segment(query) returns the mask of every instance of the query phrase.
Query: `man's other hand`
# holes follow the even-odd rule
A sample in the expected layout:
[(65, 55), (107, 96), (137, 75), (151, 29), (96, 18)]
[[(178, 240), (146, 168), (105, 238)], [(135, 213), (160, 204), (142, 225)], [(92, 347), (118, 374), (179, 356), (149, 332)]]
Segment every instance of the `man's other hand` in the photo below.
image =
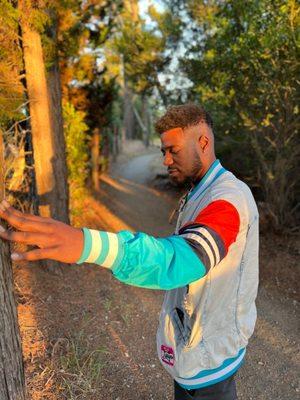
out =
[(25, 260), (32, 261), (44, 259), (51, 259), (67, 263), (73, 263), (79, 260), (84, 246), (84, 236), (82, 230), (68, 225), (50, 218), (45, 218), (29, 214), (22, 213), (13, 208), (5, 199), (0, 204), (0, 218), (7, 221), (12, 227), (16, 228), (16, 231), (6, 230), (0, 225), (0, 238), (7, 240), (25, 244), (37, 246), (39, 248), (25, 252), (16, 252), (11, 255), (12, 260)]

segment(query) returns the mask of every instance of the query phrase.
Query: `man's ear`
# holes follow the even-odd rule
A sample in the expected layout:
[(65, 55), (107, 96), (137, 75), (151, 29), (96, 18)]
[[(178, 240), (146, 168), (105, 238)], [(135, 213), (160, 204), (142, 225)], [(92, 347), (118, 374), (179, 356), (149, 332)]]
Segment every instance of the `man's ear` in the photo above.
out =
[(199, 138), (199, 143), (201, 150), (203, 153), (207, 150), (209, 143), (209, 138), (205, 135), (201, 135)]

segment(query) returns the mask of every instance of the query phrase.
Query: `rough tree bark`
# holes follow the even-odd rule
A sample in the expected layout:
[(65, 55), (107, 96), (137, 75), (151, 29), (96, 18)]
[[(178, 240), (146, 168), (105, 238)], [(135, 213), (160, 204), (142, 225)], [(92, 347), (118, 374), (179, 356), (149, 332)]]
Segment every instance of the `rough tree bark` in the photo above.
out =
[(60, 98), (58, 94), (60, 87), (58, 74), (58, 70), (54, 69), (50, 74), (50, 94), (47, 86), (45, 66), (43, 57), (43, 53), (40, 34), (32, 28), (28, 22), (28, 1), (19, 0), (19, 8), (21, 15), (21, 25), (23, 45), (23, 51), (26, 75), (27, 90), (30, 103), (29, 108), (31, 120), (31, 126), (35, 167), (37, 192), (39, 200), (39, 209), (40, 215), (47, 217), (52, 217), (63, 221), (68, 222), (68, 214), (66, 164), (64, 150), (64, 139), (62, 130)]
[[(0, 400), (25, 400), (25, 383), (21, 344), (19, 329), (18, 324), (16, 306), (13, 291), (13, 278), (10, 258), (8, 244), (3, 242), (0, 238)], [(4, 192), (3, 171), (4, 162), (3, 157), (3, 150), (2, 135), (0, 131), (0, 201), (2, 200)]]
[[(55, 175), (56, 189), (56, 213), (55, 217), (61, 221), (69, 224), (69, 215), (68, 211), (69, 205), (69, 191), (67, 178), (68, 174), (66, 160), (66, 147), (64, 134), (63, 121), (62, 98), (62, 94), (60, 74), (58, 59), (58, 54), (56, 53), (52, 64), (48, 70), (47, 77), (49, 100), (51, 123), (54, 140), (55, 156), (53, 165), (54, 165), (53, 171)], [(55, 49), (57, 49), (57, 17), (53, 11), (50, 14), (52, 23), (51, 30), (51, 38), (55, 45)]]

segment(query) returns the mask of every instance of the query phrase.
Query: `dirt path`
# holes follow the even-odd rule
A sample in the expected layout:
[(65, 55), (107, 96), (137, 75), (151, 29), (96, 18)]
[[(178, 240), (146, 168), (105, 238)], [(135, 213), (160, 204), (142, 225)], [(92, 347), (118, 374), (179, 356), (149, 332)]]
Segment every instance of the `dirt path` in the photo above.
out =
[[(130, 400), (172, 400), (172, 381), (157, 361), (155, 339), (158, 316), (163, 296), (163, 292), (140, 289), (121, 284), (107, 271), (94, 265), (60, 267), (54, 275), (38, 266), (16, 266), (16, 275), (19, 297), (19, 312), (23, 341), (28, 387), (33, 400), (47, 399)], [(259, 292), (257, 328), (249, 346), (245, 365), (238, 374), (238, 389), (241, 400), (295, 400), (299, 398), (299, 346), (297, 320), (298, 303), (293, 292), (288, 292), (285, 285), (280, 289), (281, 282), (285, 282), (286, 276), (281, 270), (287, 271), (289, 279), (297, 280), (295, 273), (299, 253), (291, 255), (290, 247), (270, 245), (265, 236), (261, 252), (263, 279)], [(170, 234), (174, 228), (168, 224), (168, 215), (177, 201), (174, 195), (158, 191), (146, 185), (151, 178), (156, 155), (151, 152), (128, 161), (114, 168), (112, 174), (102, 176), (100, 192), (86, 199), (84, 215), (78, 217), (78, 224), (93, 228), (117, 231), (122, 229), (141, 230), (157, 236)], [(99, 365), (101, 369), (99, 379), (96, 372)], [(265, 278), (269, 273), (272, 279)]]
[[(272, 399), (292, 400), (300, 398), (299, 378), (300, 369), (299, 346), (299, 321), (297, 317), (297, 301), (292, 299), (277, 298), (275, 293), (269, 292), (266, 287), (261, 286), (257, 303), (258, 311), (258, 321), (255, 333), (248, 350), (247, 361), (239, 373), (238, 386), (240, 397), (245, 400)], [(130, 161), (122, 168), (117, 169), (117, 179), (125, 178), (145, 184), (151, 179), (151, 167), (155, 158), (155, 153), (138, 157)], [(152, 208), (148, 208), (145, 203), (144, 213), (143, 225), (138, 228), (159, 235), (162, 227), (166, 226), (166, 233), (169, 229), (165, 217), (161, 212), (156, 217), (152, 216), (152, 210), (157, 207), (151, 199)], [(160, 225), (159, 229), (153, 231), (153, 218), (156, 225)], [(149, 223), (144, 215), (150, 212)], [(262, 264), (274, 260), (273, 256), (271, 260), (265, 261), (262, 257)], [(263, 249), (263, 254), (267, 253), (267, 249)], [(165, 398), (158, 395), (154, 398)], [(169, 207), (162, 201), (164, 207)]]

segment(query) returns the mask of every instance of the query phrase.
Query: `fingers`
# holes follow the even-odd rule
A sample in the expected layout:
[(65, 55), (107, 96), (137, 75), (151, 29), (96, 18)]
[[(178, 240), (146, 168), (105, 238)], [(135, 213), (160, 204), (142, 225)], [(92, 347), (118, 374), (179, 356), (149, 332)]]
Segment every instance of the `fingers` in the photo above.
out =
[(50, 233), (52, 226), (52, 220), (49, 218), (43, 218), (28, 214), (24, 214), (11, 207), (7, 201), (3, 200), (0, 204), (0, 218), (6, 220), (9, 224), (18, 229), (22, 231)]
[(28, 252), (22, 253), (12, 253), (11, 257), (13, 261), (36, 261), (46, 259), (54, 259), (54, 257), (56, 250), (55, 248), (49, 248), (45, 249), (38, 249), (32, 250)]
[(21, 232), (17, 232), (5, 230), (0, 226), (0, 238), (7, 240), (31, 245), (35, 245), (39, 247), (43, 247), (51, 245), (51, 235), (49, 238), (49, 235), (43, 233)]
[(50, 222), (53, 220), (50, 218), (42, 217), (27, 213), (23, 213), (14, 208), (9, 204), (7, 200), (3, 200), (0, 204), (0, 211), (1, 213), (1, 208), (4, 212), (7, 210), (14, 210), (15, 215), (21, 217), (23, 217), (27, 219), (33, 221), (42, 222)]

